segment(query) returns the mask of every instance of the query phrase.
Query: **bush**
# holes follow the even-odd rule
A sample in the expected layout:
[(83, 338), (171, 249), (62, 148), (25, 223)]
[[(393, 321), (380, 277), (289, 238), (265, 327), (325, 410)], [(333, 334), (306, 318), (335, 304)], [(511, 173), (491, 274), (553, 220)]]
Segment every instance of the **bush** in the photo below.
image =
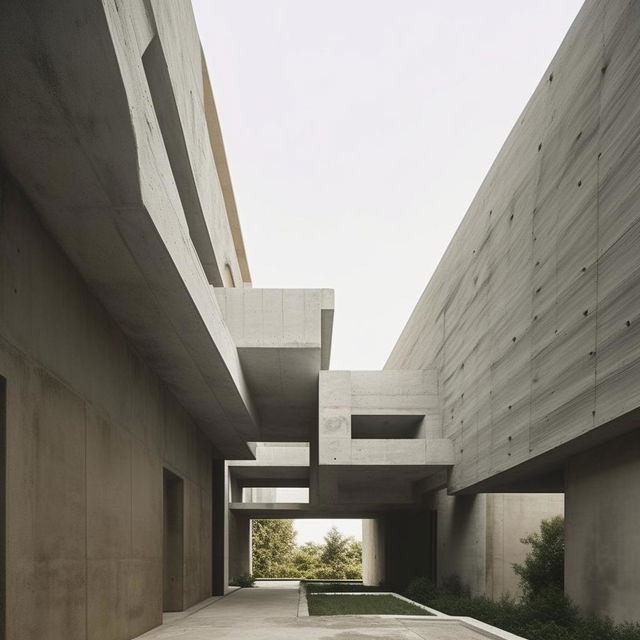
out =
[(432, 581), (426, 578), (413, 579), (405, 592), (406, 596), (449, 615), (472, 617), (499, 628), (531, 640), (640, 640), (640, 625), (631, 623), (616, 625), (607, 618), (583, 617), (565, 594), (555, 586), (547, 586), (519, 602), (507, 595), (497, 602), (484, 597), (470, 597), (468, 589), (457, 578), (445, 580), (441, 588), (434, 588)]
[(234, 578), (230, 581), (230, 585), (235, 586), (246, 588), (253, 587), (256, 580), (253, 575), (249, 574), (243, 574)]
[(431, 579), (424, 577), (420, 577), (418, 578), (413, 578), (406, 587), (404, 595), (408, 598), (424, 605), (438, 595), (438, 589), (435, 583)]
[(470, 590), (468, 586), (463, 584), (458, 575), (451, 575), (442, 579), (442, 591), (445, 593), (462, 597), (470, 597)]
[(524, 543), (532, 547), (523, 564), (514, 564), (513, 569), (520, 578), (520, 583), (525, 599), (530, 599), (552, 588), (562, 592), (564, 588), (564, 520), (562, 516), (557, 516), (551, 519), (541, 521), (540, 533), (534, 533), (520, 540)]

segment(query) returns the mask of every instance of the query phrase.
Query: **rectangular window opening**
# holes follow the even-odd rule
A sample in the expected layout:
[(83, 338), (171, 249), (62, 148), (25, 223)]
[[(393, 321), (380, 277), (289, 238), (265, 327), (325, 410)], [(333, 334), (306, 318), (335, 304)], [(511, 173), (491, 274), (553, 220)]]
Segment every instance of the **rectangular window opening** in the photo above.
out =
[(411, 415), (398, 414), (394, 415), (351, 415), (351, 438), (356, 439), (413, 439), (424, 438), (424, 415)]

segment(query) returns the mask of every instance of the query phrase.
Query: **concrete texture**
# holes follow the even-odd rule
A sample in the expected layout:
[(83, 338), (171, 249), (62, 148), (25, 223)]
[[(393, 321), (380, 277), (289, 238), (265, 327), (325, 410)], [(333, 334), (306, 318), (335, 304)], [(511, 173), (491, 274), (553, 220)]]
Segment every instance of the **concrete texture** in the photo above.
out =
[(419, 371), (321, 371), (319, 386), (319, 419), (317, 441), (317, 463), (312, 465), (311, 501), (323, 505), (346, 503), (414, 503), (413, 484), (453, 464), (454, 455), (451, 441), (442, 437), (442, 418), (440, 414), (437, 373), (433, 370)]
[[(253, 290), (213, 97), (191, 8), (186, 0), (5, 1), (0, 29), (0, 137), (0, 369), (6, 473), (5, 635), (9, 640), (128, 639), (161, 622), (164, 609), (182, 609), (228, 589), (228, 575), (249, 572), (251, 517), (365, 517), (365, 579), (401, 583), (415, 574), (460, 577), (476, 593), (495, 597), (518, 590), (511, 566), (527, 552), (518, 538), (537, 530), (542, 519), (562, 512), (562, 490), (567, 492), (567, 590), (581, 606), (619, 619), (636, 618), (640, 586), (635, 555), (638, 408), (640, 403), (639, 188), (640, 5), (622, 0), (588, 0), (500, 153), (382, 371), (329, 371), (334, 296), (330, 290)], [(220, 601), (157, 633), (207, 634), (207, 626), (228, 637), (301, 631), (310, 637), (447, 637), (448, 630), (389, 620), (301, 620), (294, 615), (295, 593), (255, 590)], [(309, 504), (243, 503), (243, 488), (263, 493), (277, 486), (309, 487)]]
[[(453, 440), (456, 459), (448, 488), (453, 492), (501, 491), (502, 486), (528, 480), (565, 464), (587, 434), (607, 439), (613, 422), (638, 407), (640, 383), (638, 272), (640, 256), (635, 249), (640, 223), (637, 211), (640, 112), (636, 108), (640, 79), (632, 71), (640, 60), (640, 7), (635, 2), (587, 0), (501, 150), (385, 365), (390, 369), (438, 369), (445, 435)], [(555, 490), (562, 491), (562, 473)]]
[(362, 519), (362, 576), (363, 584), (373, 586), (383, 585), (385, 579), (385, 574), (384, 569), (386, 564), (383, 521), (379, 518)]
[[(452, 463), (453, 453), (450, 442), (442, 437), (442, 420), (439, 409), (437, 376), (434, 370), (426, 371), (321, 371), (319, 387), (320, 409), (318, 432), (318, 462), (320, 466), (329, 465), (414, 464), (423, 466), (425, 473), (427, 465), (444, 466)], [(354, 433), (354, 422), (359, 428), (359, 433)], [(407, 433), (414, 422), (413, 433)]]
[(640, 592), (640, 561), (637, 551), (640, 540), (640, 513), (638, 509), (638, 489), (640, 478), (640, 434), (635, 432), (571, 459), (566, 477), (566, 529), (565, 588), (570, 597), (585, 609), (609, 616), (619, 622), (638, 619), (638, 600)]
[[(223, 272), (228, 264), (237, 283), (243, 282), (208, 135), (204, 107), (201, 51), (190, 4), (134, 1), (121, 4), (111, 1), (89, 3), (79, 0), (63, 3), (45, 1), (32, 4), (11, 0), (4, 5), (0, 36), (0, 91), (14, 97), (0, 104), (0, 156), (2, 165), (33, 204), (47, 228), (91, 290), (138, 351), (220, 450), (233, 459), (251, 457), (245, 441), (258, 439), (257, 419), (236, 349), (217, 304), (204, 264), (217, 264)], [(150, 45), (154, 65), (166, 71), (157, 104), (174, 104), (171, 131), (178, 141), (164, 140), (161, 114), (154, 109), (152, 73), (148, 79), (142, 58)], [(207, 260), (194, 244), (192, 219), (198, 219), (208, 232), (204, 239), (216, 259)], [(36, 63), (46, 57), (46, 66)]]
[(140, 640), (201, 640), (211, 637), (242, 640), (295, 639), (325, 640), (330, 638), (351, 639), (369, 638), (407, 640), (480, 640), (497, 636), (486, 635), (458, 621), (441, 619), (423, 620), (369, 616), (328, 616), (298, 617), (299, 591), (297, 582), (263, 583), (257, 588), (239, 590), (186, 617), (140, 636)]
[(162, 622), (163, 467), (173, 470), (184, 482), (184, 606), (211, 595), (211, 445), (157, 375), (145, 364), (51, 238), (17, 188), (4, 175), (1, 186), (0, 245), (0, 375), (7, 380), (7, 491), (6, 638), (44, 640), (131, 637)]
[(316, 429), (318, 417), (318, 375), (320, 370), (329, 366), (334, 305), (333, 291), (329, 289), (215, 289), (217, 299), (225, 321), (235, 342), (244, 373), (260, 418), (260, 430), (258, 440), (274, 442), (287, 441), (309, 441)]
[(563, 514), (564, 495), (560, 494), (481, 494), (474, 496), (448, 496), (443, 491), (438, 493), (435, 504), (437, 511), (437, 576), (439, 582), (451, 576), (457, 576), (469, 587), (474, 595), (484, 595), (496, 599), (507, 594), (518, 596), (521, 592), (518, 579), (511, 565), (523, 562), (529, 548), (520, 542), (521, 538), (538, 531), (542, 520)]
[[(228, 461), (230, 477), (239, 487), (257, 488), (262, 487), (309, 487), (310, 452), (309, 443), (268, 443), (256, 443), (255, 460)], [(234, 498), (232, 502), (240, 502), (243, 500)]]
[(251, 519), (243, 514), (232, 511), (229, 515), (229, 577), (231, 581), (236, 577), (252, 573), (252, 549), (251, 542), (252, 538)]

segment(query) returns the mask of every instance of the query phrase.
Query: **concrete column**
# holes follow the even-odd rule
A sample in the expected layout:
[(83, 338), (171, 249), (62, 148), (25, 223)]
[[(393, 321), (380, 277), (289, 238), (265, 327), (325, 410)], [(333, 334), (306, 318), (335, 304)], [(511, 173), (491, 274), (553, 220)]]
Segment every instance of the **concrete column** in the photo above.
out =
[(232, 511), (229, 515), (229, 567), (228, 572), (231, 579), (244, 574), (250, 574), (252, 569), (251, 528), (251, 521), (248, 517), (235, 515)]
[(440, 585), (443, 580), (455, 575), (471, 589), (472, 595), (484, 595), (486, 579), (486, 519), (487, 513), (486, 494), (463, 496), (448, 496), (445, 489), (436, 495), (437, 521), (437, 581)]
[(567, 469), (565, 488), (565, 542), (566, 546), (565, 565), (565, 590), (571, 599), (584, 610), (612, 618), (615, 622), (640, 621), (640, 553), (640, 519), (639, 498), (640, 476), (640, 430), (571, 458)]
[(388, 513), (375, 520), (363, 520), (363, 580), (365, 584), (376, 585), (383, 583), (392, 587), (403, 589), (412, 578), (422, 576), (433, 576), (432, 517), (431, 509), (417, 512), (400, 512)]
[(230, 475), (228, 479), (229, 485), (230, 497), (230, 501), (235, 503), (238, 502), (238, 503), (243, 501), (243, 491), (236, 480), (232, 477)]
[(366, 519), (362, 520), (362, 560), (363, 582), (365, 585), (378, 586), (385, 582), (384, 569), (385, 565), (384, 524), (381, 518), (375, 519)]
[(229, 542), (229, 514), (228, 503), (229, 499), (228, 472), (226, 462), (222, 460), (214, 460), (212, 467), (212, 495), (213, 499), (212, 520), (212, 573), (213, 595), (223, 595), (228, 591), (229, 576), (228, 572)]

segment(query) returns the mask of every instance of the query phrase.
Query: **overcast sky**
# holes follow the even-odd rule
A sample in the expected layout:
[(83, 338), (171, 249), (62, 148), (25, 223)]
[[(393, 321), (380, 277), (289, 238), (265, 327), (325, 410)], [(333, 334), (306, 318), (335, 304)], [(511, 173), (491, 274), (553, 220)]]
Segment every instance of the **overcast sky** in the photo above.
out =
[(381, 369), (407, 319), (500, 148), (557, 49), (582, 2), (578, 0), (314, 0), (192, 0), (213, 86), (254, 287), (327, 287), (335, 289), (336, 301), (331, 369)]

